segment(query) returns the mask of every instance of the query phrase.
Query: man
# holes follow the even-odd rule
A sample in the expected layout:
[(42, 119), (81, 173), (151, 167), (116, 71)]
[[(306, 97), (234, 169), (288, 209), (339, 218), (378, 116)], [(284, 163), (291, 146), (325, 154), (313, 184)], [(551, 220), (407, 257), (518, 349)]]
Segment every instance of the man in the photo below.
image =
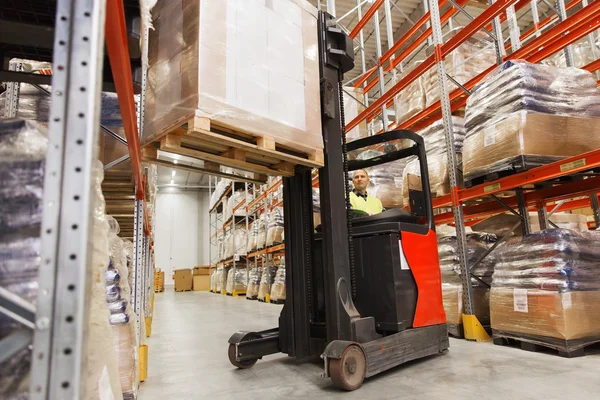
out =
[(353, 176), (353, 182), (354, 188), (350, 194), (350, 202), (352, 209), (365, 212), (371, 215), (377, 214), (383, 212), (383, 207), (381, 201), (373, 195), (369, 195), (366, 190), (370, 182), (368, 174), (365, 170), (356, 170)]

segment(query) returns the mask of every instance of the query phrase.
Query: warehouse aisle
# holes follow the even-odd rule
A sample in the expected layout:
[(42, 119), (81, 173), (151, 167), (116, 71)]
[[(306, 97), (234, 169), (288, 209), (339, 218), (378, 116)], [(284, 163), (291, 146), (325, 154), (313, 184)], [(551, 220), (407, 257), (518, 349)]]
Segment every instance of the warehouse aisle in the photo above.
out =
[(330, 381), (320, 377), (322, 369), (320, 359), (313, 362), (298, 362), (281, 355), (267, 357), (248, 370), (236, 370), (229, 363), (226, 353), (228, 337), (237, 329), (258, 330), (275, 327), (281, 306), (265, 304), (203, 292), (174, 293), (172, 287), (167, 287), (165, 292), (156, 294), (152, 336), (149, 340), (149, 374), (147, 382), (141, 385), (140, 400), (189, 399), (281, 399), (308, 398), (385, 399), (525, 399), (563, 400), (567, 398), (589, 399), (597, 398), (600, 388), (600, 353), (576, 359), (565, 359), (549, 354), (531, 353), (516, 349), (451, 339), (451, 350), (447, 354), (411, 363), (366, 381), (361, 389), (350, 393), (340, 392), (331, 386)]

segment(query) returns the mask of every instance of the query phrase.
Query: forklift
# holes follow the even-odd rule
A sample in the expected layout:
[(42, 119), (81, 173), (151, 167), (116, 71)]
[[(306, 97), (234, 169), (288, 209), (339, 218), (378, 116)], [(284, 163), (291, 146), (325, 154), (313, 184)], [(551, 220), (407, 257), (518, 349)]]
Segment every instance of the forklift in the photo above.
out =
[[(260, 332), (237, 332), (229, 338), (228, 356), (231, 363), (238, 368), (249, 368), (264, 356), (281, 352), (297, 358), (320, 356), (324, 362), (324, 377), (330, 377), (335, 386), (348, 391), (358, 389), (365, 379), (409, 361), (444, 352), (450, 347), (442, 301), (441, 280), (424, 141), (418, 134), (405, 130), (397, 130), (346, 143), (343, 108), (342, 76), (354, 67), (353, 41), (335, 25), (335, 19), (324, 11), (318, 14), (322, 125), (325, 153), (324, 167), (319, 170), (321, 225), (314, 228), (311, 169), (298, 165), (293, 177), (283, 178), (284, 221), (287, 298), (280, 315), (278, 328)], [(411, 211), (391, 209), (376, 215), (362, 215), (348, 206), (349, 183), (348, 172), (371, 167), (415, 156), (419, 159), (422, 191), (411, 193)], [(413, 145), (366, 160), (348, 160), (348, 152), (398, 141), (410, 141)]]

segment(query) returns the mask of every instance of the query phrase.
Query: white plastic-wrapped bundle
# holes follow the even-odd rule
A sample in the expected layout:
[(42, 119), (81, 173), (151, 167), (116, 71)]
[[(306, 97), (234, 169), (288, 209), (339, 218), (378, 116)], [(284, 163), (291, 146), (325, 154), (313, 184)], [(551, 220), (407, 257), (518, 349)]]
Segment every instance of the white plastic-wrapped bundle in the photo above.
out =
[(114, 335), (109, 323), (110, 313), (107, 305), (106, 274), (109, 262), (109, 226), (105, 212), (105, 204), (101, 188), (101, 184), (103, 180), (103, 169), (99, 161), (92, 170), (92, 198), (94, 206), (93, 219), (93, 232), (90, 237), (90, 241), (93, 248), (91, 274), (89, 278), (91, 282), (91, 294), (89, 304), (89, 321), (87, 347), (83, 350), (87, 357), (87, 366), (85, 376), (85, 400), (96, 400), (101, 398), (102, 394), (108, 388), (112, 389), (115, 399), (122, 399), (122, 393), (118, 370), (118, 366), (114, 344)]
[(127, 262), (127, 252), (122, 239), (118, 237), (119, 229), (118, 223), (112, 216), (107, 217), (110, 227), (109, 240), (110, 262), (106, 272), (107, 282), (107, 287), (119, 288), (119, 298), (114, 298), (108, 303), (111, 314), (109, 318), (114, 336), (114, 344), (119, 372), (121, 387), (125, 398), (136, 398), (139, 378), (137, 331), (136, 326), (136, 320), (132, 306), (131, 295), (131, 288), (129, 284)]
[[(445, 57), (446, 67), (447, 73), (460, 83), (464, 84), (491, 66), (496, 63), (496, 57), (494, 44), (486, 34), (482, 32), (478, 32), (474, 34), (456, 49)], [(439, 89), (437, 72), (436, 68), (431, 68), (423, 75), (426, 103), (426, 108), (439, 100)], [(460, 26), (443, 36), (445, 42), (462, 30)], [(450, 92), (459, 88), (447, 78), (447, 90)], [(432, 53), (433, 49), (429, 47), (428, 52)]]
[(274, 281), (271, 288), (270, 297), (271, 301), (281, 302), (286, 299), (286, 284), (285, 280), (286, 275), (285, 266), (283, 263), (277, 268), (277, 270)]
[(260, 216), (258, 220), (258, 226), (256, 244), (256, 248), (258, 249), (262, 249), (265, 247), (266, 243), (266, 234), (268, 222), (268, 214), (265, 212), (260, 215)]
[(211, 209), (215, 206), (217, 202), (225, 192), (231, 183), (231, 179), (223, 178), (218, 181), (216, 186), (215, 189), (211, 195), (210, 201), (209, 204), (209, 208)]
[(466, 181), (492, 173), (530, 168), (596, 149), (600, 147), (600, 103), (596, 80), (590, 72), (575, 68), (559, 68), (516, 60), (507, 61), (486, 77), (484, 81), (475, 87), (467, 101), (465, 117), (466, 136), (463, 148), (463, 168)]
[(234, 292), (238, 294), (245, 294), (246, 292), (248, 279), (247, 275), (247, 271), (244, 264), (238, 264), (237, 262), (235, 268), (230, 268), (227, 276), (226, 289), (226, 294), (233, 294)]
[(275, 207), (270, 213), (266, 238), (266, 248), (277, 244), (283, 243), (284, 233), (284, 226), (283, 207)]
[[(587, 36), (571, 45), (573, 56), (574, 67), (580, 68), (600, 58), (600, 49), (597, 42), (592, 46), (589, 41)], [(567, 67), (566, 60), (564, 51), (560, 51), (551, 57), (545, 60), (545, 64), (557, 67)]]
[[(394, 105), (395, 107), (396, 119), (398, 123), (402, 123), (415, 115), (424, 109), (426, 104), (425, 89), (425, 79), (423, 74), (405, 88), (405, 89), (395, 96)], [(398, 75), (398, 79), (403, 78), (410, 70)], [(414, 65), (412, 69), (422, 63), (422, 61), (418, 61)]]
[(259, 221), (255, 220), (249, 225), (248, 236), (248, 241), (246, 253), (250, 253), (256, 250), (257, 246), (258, 228), (258, 222)]
[(218, 266), (214, 275), (215, 285), (215, 289), (217, 293), (219, 293), (226, 287), (223, 283), (223, 276), (227, 274), (226, 273), (225, 270), (223, 266)]
[[(46, 128), (37, 123), (20, 120), (0, 120), (0, 286), (27, 301), (35, 305), (37, 301), (40, 242), (40, 236), (45, 158), (48, 142)], [(31, 354), (30, 349), (25, 349), (0, 365), (0, 398), (27, 398), (28, 388), (28, 382)], [(28, 329), (0, 312), (0, 341), (17, 330)]]
[(259, 300), (266, 300), (266, 295), (270, 295), (269, 290), (273, 283), (275, 276), (277, 268), (272, 267), (265, 267), (263, 268), (259, 286), (258, 297)]
[(247, 299), (257, 299), (259, 291), (262, 272), (262, 268), (258, 267), (256, 268), (251, 268), (248, 274), (248, 284), (246, 294)]

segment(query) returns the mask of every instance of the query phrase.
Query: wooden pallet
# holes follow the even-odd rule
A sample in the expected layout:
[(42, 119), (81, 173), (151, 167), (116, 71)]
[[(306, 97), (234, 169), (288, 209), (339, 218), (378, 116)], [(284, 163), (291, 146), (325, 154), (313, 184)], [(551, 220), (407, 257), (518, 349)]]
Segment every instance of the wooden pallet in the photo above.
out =
[[(293, 176), (295, 165), (301, 165), (313, 168), (321, 168), (324, 164), (323, 150), (301, 145), (290, 147), (278, 142), (277, 138), (265, 136), (260, 137), (248, 132), (241, 131), (204, 117), (196, 116), (188, 121), (186, 127), (178, 126), (164, 133), (160, 142), (159, 149), (165, 152), (188, 157), (205, 161), (204, 169), (218, 173), (220, 165), (227, 166), (255, 173), (254, 180), (263, 180), (265, 175), (286, 176)], [(156, 160), (156, 147), (145, 147), (144, 152), (144, 160), (151, 163)]]
[(188, 289), (184, 290), (175, 290), (175, 292), (185, 292), (192, 291), (192, 289)]
[(253, 296), (251, 297), (246, 297), (247, 300), (249, 300), (253, 301), (258, 300), (258, 296)]
[(533, 335), (493, 330), (493, 341), (495, 345), (501, 345), (506, 346), (519, 347), (523, 350), (536, 352), (541, 351), (548, 350), (556, 352), (560, 357), (569, 358), (584, 356), (587, 348), (600, 342), (600, 336), (569, 340)]
[(154, 291), (155, 293), (164, 292), (164, 287), (162, 288), (155, 288)]

